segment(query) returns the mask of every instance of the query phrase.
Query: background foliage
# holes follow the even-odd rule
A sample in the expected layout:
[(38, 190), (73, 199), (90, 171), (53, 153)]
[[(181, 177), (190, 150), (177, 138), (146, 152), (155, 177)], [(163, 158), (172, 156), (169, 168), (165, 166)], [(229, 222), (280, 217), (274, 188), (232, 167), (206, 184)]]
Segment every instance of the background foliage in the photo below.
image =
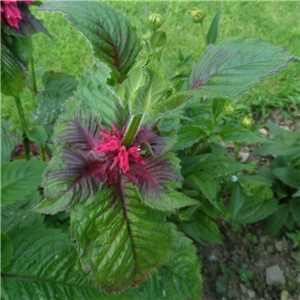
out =
[[(219, 7), (223, 7), (219, 26), (218, 43), (226, 37), (229, 39), (240, 36), (250, 37), (259, 37), (264, 41), (286, 49), (295, 55), (300, 57), (300, 42), (298, 36), (298, 30), (300, 23), (298, 16), (299, 2), (261, 2), (220, 2), (214, 1), (210, 2), (182, 1), (166, 2), (158, 1), (152, 2), (140, 1), (126, 2), (109, 1), (109, 4), (119, 9), (130, 18), (132, 23), (139, 31), (141, 27), (140, 18), (144, 4), (149, 5), (150, 11), (169, 16), (162, 28), (168, 36), (167, 49), (164, 54), (164, 59), (167, 65), (172, 67), (172, 71), (176, 70), (178, 62), (178, 47), (185, 56), (192, 54), (191, 66), (201, 56), (206, 46), (202, 37), (201, 26), (193, 23), (188, 10), (195, 6), (205, 11), (207, 16), (204, 22), (207, 30), (210, 23)], [(33, 35), (33, 41), (35, 45), (34, 56), (36, 68), (43, 66), (44, 71), (53, 69), (57, 72), (63, 72), (74, 75), (78, 80), (86, 65), (91, 65), (94, 60), (91, 49), (86, 39), (73, 28), (68, 26), (68, 22), (60, 13), (50, 15), (44, 12), (36, 12), (32, 11), (35, 16), (44, 20), (44, 24), (53, 37), (53, 42), (45, 35)], [(300, 70), (300, 64), (292, 64), (288, 70), (284, 70), (279, 74), (263, 81), (263, 83), (252, 88), (250, 93), (243, 94), (239, 99), (240, 110), (250, 112), (249, 100), (256, 107), (272, 106), (283, 107), (288, 101), (299, 104), (299, 86), (296, 80)], [(2, 119), (11, 119), (15, 125), (18, 115), (11, 110), (10, 98), (3, 96), (2, 107)], [(27, 101), (23, 101), (24, 110), (28, 112), (32, 111), (31, 93), (26, 89), (23, 96)], [(38, 80), (38, 89), (42, 89), (42, 83)], [(143, 51), (140, 55), (144, 55)]]

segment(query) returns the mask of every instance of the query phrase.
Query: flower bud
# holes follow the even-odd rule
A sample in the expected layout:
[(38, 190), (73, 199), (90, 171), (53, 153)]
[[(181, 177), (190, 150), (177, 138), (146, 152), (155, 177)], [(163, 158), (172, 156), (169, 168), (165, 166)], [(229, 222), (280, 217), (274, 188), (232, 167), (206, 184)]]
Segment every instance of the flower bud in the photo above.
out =
[(191, 16), (194, 22), (197, 23), (202, 23), (206, 15), (205, 15), (204, 11), (199, 9), (195, 7), (193, 9), (189, 10), (191, 14)]
[(253, 125), (253, 121), (248, 117), (245, 117), (242, 122), (242, 123), (245, 128), (249, 128)]
[(234, 107), (231, 105), (226, 105), (224, 109), (225, 114), (229, 115), (233, 113), (234, 111)]
[(153, 29), (157, 29), (161, 27), (163, 23), (163, 18), (160, 14), (156, 13), (154, 13), (150, 15), (147, 19), (147, 24), (149, 27), (149, 28)]

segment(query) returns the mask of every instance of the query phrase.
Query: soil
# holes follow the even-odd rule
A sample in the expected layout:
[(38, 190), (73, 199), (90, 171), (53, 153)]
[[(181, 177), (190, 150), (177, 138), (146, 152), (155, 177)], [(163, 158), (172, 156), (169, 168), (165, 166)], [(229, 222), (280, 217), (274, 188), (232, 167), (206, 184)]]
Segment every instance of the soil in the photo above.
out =
[[(198, 246), (198, 253), (202, 267), (203, 285), (203, 295), (202, 300), (246, 300), (250, 299), (257, 300), (300, 300), (300, 258), (300, 253), (293, 250), (293, 242), (285, 236), (284, 231), (275, 236), (266, 236), (263, 234), (264, 222), (260, 222), (246, 226), (241, 230), (235, 232), (230, 228), (224, 224), (220, 224), (224, 245), (210, 244), (207, 246)], [(286, 283), (270, 286), (266, 282), (266, 270), (274, 265), (278, 265), (284, 276)], [(239, 271), (242, 268), (253, 272), (252, 278), (241, 278)], [(245, 237), (248, 232), (257, 238), (256, 243)], [(216, 282), (221, 282), (227, 291), (217, 291), (219, 283)], [(222, 271), (222, 267), (228, 268), (226, 272)]]
[[(300, 252), (293, 249), (293, 242), (284, 234), (288, 231), (284, 228), (277, 236), (267, 236), (263, 234), (264, 221), (256, 223), (247, 225), (235, 232), (227, 223), (222, 223), (218, 224), (223, 237), (224, 245), (210, 244), (206, 246), (198, 245), (198, 255), (202, 266), (203, 286), (203, 295), (202, 300), (296, 300), (300, 300)], [(286, 119), (281, 113), (279, 109), (275, 109), (265, 120), (255, 119), (256, 124), (266, 123), (270, 120), (287, 130), (296, 131), (300, 132), (300, 116), (299, 112), (294, 112), (293, 116), (293, 120)], [(248, 155), (258, 147), (254, 145), (248, 144), (241, 149), (240, 161), (249, 163), (254, 160), (258, 161), (258, 166), (265, 166), (269, 167), (274, 157), (270, 156), (254, 156)], [(285, 284), (268, 285), (266, 281), (267, 273), (267, 269), (276, 265), (278, 266), (285, 280)], [(253, 272), (251, 278), (241, 276), (240, 272), (241, 268), (248, 271)], [(234, 148), (227, 144), (225, 148), (234, 156)], [(270, 133), (265, 126), (266, 138), (270, 138)], [(245, 235), (250, 233), (254, 239), (252, 241)]]

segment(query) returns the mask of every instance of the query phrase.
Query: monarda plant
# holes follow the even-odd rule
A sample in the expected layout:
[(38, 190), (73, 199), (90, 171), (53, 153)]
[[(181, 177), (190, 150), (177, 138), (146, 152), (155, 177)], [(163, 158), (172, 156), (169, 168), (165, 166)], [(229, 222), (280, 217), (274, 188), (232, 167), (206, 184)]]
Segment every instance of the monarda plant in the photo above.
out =
[(4, 237), (15, 250), (12, 262), (8, 263), (2, 274), (2, 288), (5, 299), (199, 299), (201, 292), (201, 275), (195, 247), (171, 220), (184, 207), (195, 211), (202, 203), (183, 194), (180, 162), (174, 151), (182, 149), (177, 119), (185, 118), (183, 107), (189, 101), (203, 101), (209, 98), (222, 99), (236, 96), (261, 79), (287, 66), (295, 57), (281, 49), (262, 42), (258, 39), (238, 38), (215, 45), (209, 45), (204, 54), (195, 65), (189, 77), (175, 82), (168, 78), (162, 60), (162, 49), (154, 49), (148, 56), (136, 61), (142, 45), (136, 30), (122, 13), (104, 2), (85, 2), (51, 1), (39, 7), (38, 11), (61, 11), (73, 26), (88, 39), (98, 61), (85, 71), (81, 78), (74, 96), (67, 100), (56, 123), (52, 140), (54, 144), (53, 156), (43, 174), (43, 196), (35, 195), (35, 203), (41, 202), (32, 210), (36, 213), (51, 215), (64, 211), (69, 212), (71, 236), (56, 229), (26, 227), (21, 233), (17, 228), (11, 231)]

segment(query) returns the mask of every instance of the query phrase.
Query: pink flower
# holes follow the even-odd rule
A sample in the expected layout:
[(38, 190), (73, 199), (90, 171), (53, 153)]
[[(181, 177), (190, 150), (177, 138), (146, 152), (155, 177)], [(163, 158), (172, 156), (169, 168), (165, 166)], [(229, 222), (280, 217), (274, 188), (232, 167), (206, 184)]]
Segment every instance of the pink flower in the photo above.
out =
[(99, 143), (101, 144), (94, 148), (94, 150), (104, 153), (107, 158), (111, 161), (110, 171), (117, 169), (121, 170), (123, 174), (126, 174), (130, 167), (130, 164), (133, 163), (144, 164), (144, 161), (140, 153), (140, 148), (137, 146), (133, 146), (128, 149), (122, 143), (122, 139), (124, 135), (125, 131), (125, 126), (119, 133), (114, 123), (111, 123), (113, 131), (113, 134), (106, 128), (104, 126), (100, 132), (100, 136)]
[[(12, 0), (6, 1), (2, 0), (1, 3), (1, 22), (5, 20), (4, 19), (7, 21), (10, 26), (15, 27), (18, 29), (19, 29), (19, 20), (23, 19), (22, 18), (21, 13), (18, 7), (17, 6), (17, 2), (16, 0)], [(27, 1), (17, 1), (19, 2), (23, 2), (27, 4), (28, 5), (30, 5), (30, 3), (36, 1), (34, 0), (31, 0)]]

